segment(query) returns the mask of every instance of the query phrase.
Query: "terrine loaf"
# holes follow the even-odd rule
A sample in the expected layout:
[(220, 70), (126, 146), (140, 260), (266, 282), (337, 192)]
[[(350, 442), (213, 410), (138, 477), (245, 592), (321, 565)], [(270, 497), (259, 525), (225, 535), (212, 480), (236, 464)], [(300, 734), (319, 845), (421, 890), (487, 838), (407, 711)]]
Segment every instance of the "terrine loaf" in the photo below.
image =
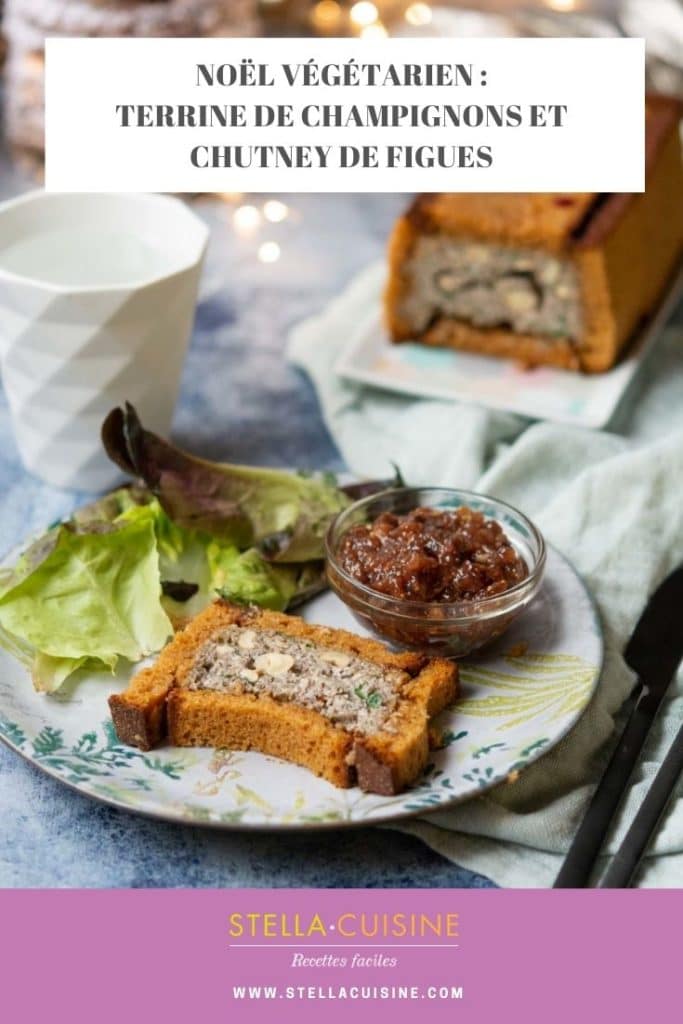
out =
[(385, 794), (397, 793), (419, 777), (429, 758), (429, 721), (456, 698), (458, 671), (453, 663), (412, 653), (394, 654), (377, 642), (340, 630), (307, 624), (299, 618), (278, 613), (242, 607), (219, 601), (200, 614), (162, 651), (155, 665), (139, 672), (125, 692), (109, 699), (114, 726), (120, 741), (147, 750), (166, 738), (173, 745), (260, 751), (302, 765), (340, 788), (357, 785), (367, 791)]
[(390, 274), (385, 299), (388, 326), (393, 342), (412, 340), (431, 345), (512, 358), (530, 366), (545, 364), (568, 369), (599, 373), (612, 367), (639, 327), (650, 317), (680, 263), (683, 247), (683, 178), (679, 126), (683, 104), (672, 98), (651, 95), (646, 102), (646, 192), (639, 194), (426, 194), (418, 197), (394, 228), (389, 251)]

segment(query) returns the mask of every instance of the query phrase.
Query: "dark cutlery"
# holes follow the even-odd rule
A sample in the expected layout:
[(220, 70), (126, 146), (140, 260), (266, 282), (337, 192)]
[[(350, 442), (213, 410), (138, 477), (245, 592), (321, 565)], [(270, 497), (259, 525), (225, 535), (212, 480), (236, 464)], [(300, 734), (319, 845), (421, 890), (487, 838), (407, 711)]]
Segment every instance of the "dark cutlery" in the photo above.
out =
[(620, 888), (629, 886), (666, 810), (674, 790), (683, 770), (683, 725), (680, 730), (659, 769), (620, 847), (614, 856), (600, 884), (600, 888)]
[(574, 888), (585, 887), (611, 822), (625, 792), (631, 775), (665, 694), (683, 656), (683, 566), (668, 576), (651, 597), (637, 624), (624, 652), (625, 660), (638, 676), (634, 705), (623, 733), (595, 793), (554, 884), (558, 888)]

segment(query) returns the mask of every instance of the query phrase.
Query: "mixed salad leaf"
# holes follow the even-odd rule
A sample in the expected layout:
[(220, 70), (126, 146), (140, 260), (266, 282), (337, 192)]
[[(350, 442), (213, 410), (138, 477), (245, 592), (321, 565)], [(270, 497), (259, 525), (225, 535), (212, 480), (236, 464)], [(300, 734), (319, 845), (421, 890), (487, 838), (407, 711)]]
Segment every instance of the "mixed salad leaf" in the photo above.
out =
[(186, 617), (194, 614), (218, 595), (236, 603), (251, 604), (282, 612), (314, 586), (319, 590), (324, 580), (324, 565), (321, 558), (310, 562), (278, 565), (267, 562), (255, 548), (241, 549), (230, 541), (220, 541), (203, 530), (180, 527), (165, 513), (158, 499), (148, 495), (144, 503), (140, 503), (140, 491), (131, 502), (125, 489), (120, 492), (121, 505), (127, 506), (120, 514), (118, 520), (136, 521), (146, 519), (153, 523), (157, 544), (163, 601), (172, 613)]
[(68, 522), (53, 529), (20, 558), (15, 568), (0, 574), (0, 641), (6, 646), (13, 644), (15, 652), (30, 666), (35, 687), (52, 693), (78, 668), (87, 667), (113, 670), (120, 656), (134, 662), (161, 648), (172, 631), (172, 625), (159, 600), (160, 587), (158, 558), (154, 528), (149, 520), (115, 522), (100, 529), (82, 528)]
[(111, 459), (126, 472), (143, 481), (175, 525), (204, 532), (221, 541), (231, 543), (241, 551), (255, 546), (269, 562), (299, 563), (322, 558), (324, 537), (331, 519), (349, 503), (349, 499), (328, 475), (312, 476), (271, 469), (211, 462), (190, 455), (144, 429), (134, 408), (129, 404), (111, 411), (102, 428), (103, 443)]
[(29, 665), (36, 689), (52, 693), (79, 669), (113, 671), (121, 658), (134, 663), (162, 648), (178, 620), (191, 617), (217, 596), (276, 610), (291, 609), (324, 587), (324, 534), (331, 520), (351, 500), (331, 478), (211, 462), (191, 456), (144, 429), (133, 407), (113, 410), (103, 425), (103, 442), (110, 457), (136, 481), (82, 508), (68, 521), (55, 526), (23, 553), (12, 569), (0, 570), (0, 644)]

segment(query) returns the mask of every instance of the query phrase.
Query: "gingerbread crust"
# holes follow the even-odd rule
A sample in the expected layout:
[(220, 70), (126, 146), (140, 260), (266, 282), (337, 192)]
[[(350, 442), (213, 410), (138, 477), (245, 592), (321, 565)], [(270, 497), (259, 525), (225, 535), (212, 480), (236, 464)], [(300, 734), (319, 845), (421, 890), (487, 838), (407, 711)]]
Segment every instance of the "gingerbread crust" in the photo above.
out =
[[(678, 127), (683, 105), (678, 99), (650, 95), (646, 105), (646, 192), (605, 196), (590, 194), (431, 194), (419, 196), (396, 225), (389, 244), (389, 277), (384, 298), (386, 323), (393, 342), (411, 341), (514, 359), (527, 366), (546, 365), (591, 373), (605, 371), (613, 366), (639, 328), (650, 318), (679, 264), (683, 249), (683, 174)], [(574, 263), (579, 281), (584, 324), (582, 336), (575, 341), (518, 333), (506, 328), (482, 328), (445, 316), (438, 316), (420, 333), (402, 313), (402, 300), (411, 288), (409, 265), (414, 247), (422, 235), (439, 233), (477, 242), (539, 248)]]
[(580, 369), (579, 355), (568, 339), (560, 339), (528, 334), (514, 334), (510, 331), (498, 328), (479, 328), (460, 321), (442, 317), (435, 321), (420, 338), (421, 342), (429, 346), (451, 348), (474, 353), (513, 359), (528, 368), (543, 365), (551, 365), (562, 369), (575, 370)]
[[(458, 669), (452, 662), (412, 653), (394, 654), (381, 644), (345, 631), (307, 624), (300, 619), (274, 612), (242, 608), (220, 601), (207, 608), (162, 651), (155, 665), (138, 673), (124, 693), (112, 696), (109, 702), (116, 733), (122, 742), (148, 750), (166, 737), (175, 746), (207, 746), (239, 750), (255, 750), (300, 764), (339, 787), (358, 785), (367, 791), (396, 794), (419, 775), (428, 760), (428, 722), (457, 697)], [(400, 670), (406, 674), (399, 706), (390, 719), (392, 728), (369, 737), (357, 736), (341, 729), (315, 711), (263, 695), (224, 693), (183, 687), (200, 647), (228, 624), (255, 629), (274, 629), (295, 638), (307, 639), (318, 646), (352, 653), (380, 666)]]

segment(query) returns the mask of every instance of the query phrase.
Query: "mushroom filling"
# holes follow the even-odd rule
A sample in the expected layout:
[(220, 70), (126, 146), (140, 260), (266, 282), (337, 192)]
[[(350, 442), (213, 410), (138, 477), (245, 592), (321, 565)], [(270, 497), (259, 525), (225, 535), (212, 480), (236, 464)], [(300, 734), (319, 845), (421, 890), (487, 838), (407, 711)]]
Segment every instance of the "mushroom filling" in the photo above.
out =
[(575, 340), (581, 336), (582, 322), (578, 279), (575, 268), (568, 262), (544, 251), (470, 242), (457, 242), (442, 236), (426, 236), (419, 239), (407, 267), (412, 286), (403, 301), (402, 312), (417, 331), (424, 331), (435, 317), (442, 316), (458, 319), (483, 328), (506, 327), (518, 332)]
[(201, 646), (184, 686), (193, 690), (211, 690), (231, 694), (266, 694), (277, 700), (291, 702), (318, 712), (346, 731), (369, 735), (382, 729), (397, 705), (407, 675), (399, 670), (382, 667), (349, 652), (317, 646), (303, 638), (293, 637), (271, 630), (253, 630), (231, 626)]

